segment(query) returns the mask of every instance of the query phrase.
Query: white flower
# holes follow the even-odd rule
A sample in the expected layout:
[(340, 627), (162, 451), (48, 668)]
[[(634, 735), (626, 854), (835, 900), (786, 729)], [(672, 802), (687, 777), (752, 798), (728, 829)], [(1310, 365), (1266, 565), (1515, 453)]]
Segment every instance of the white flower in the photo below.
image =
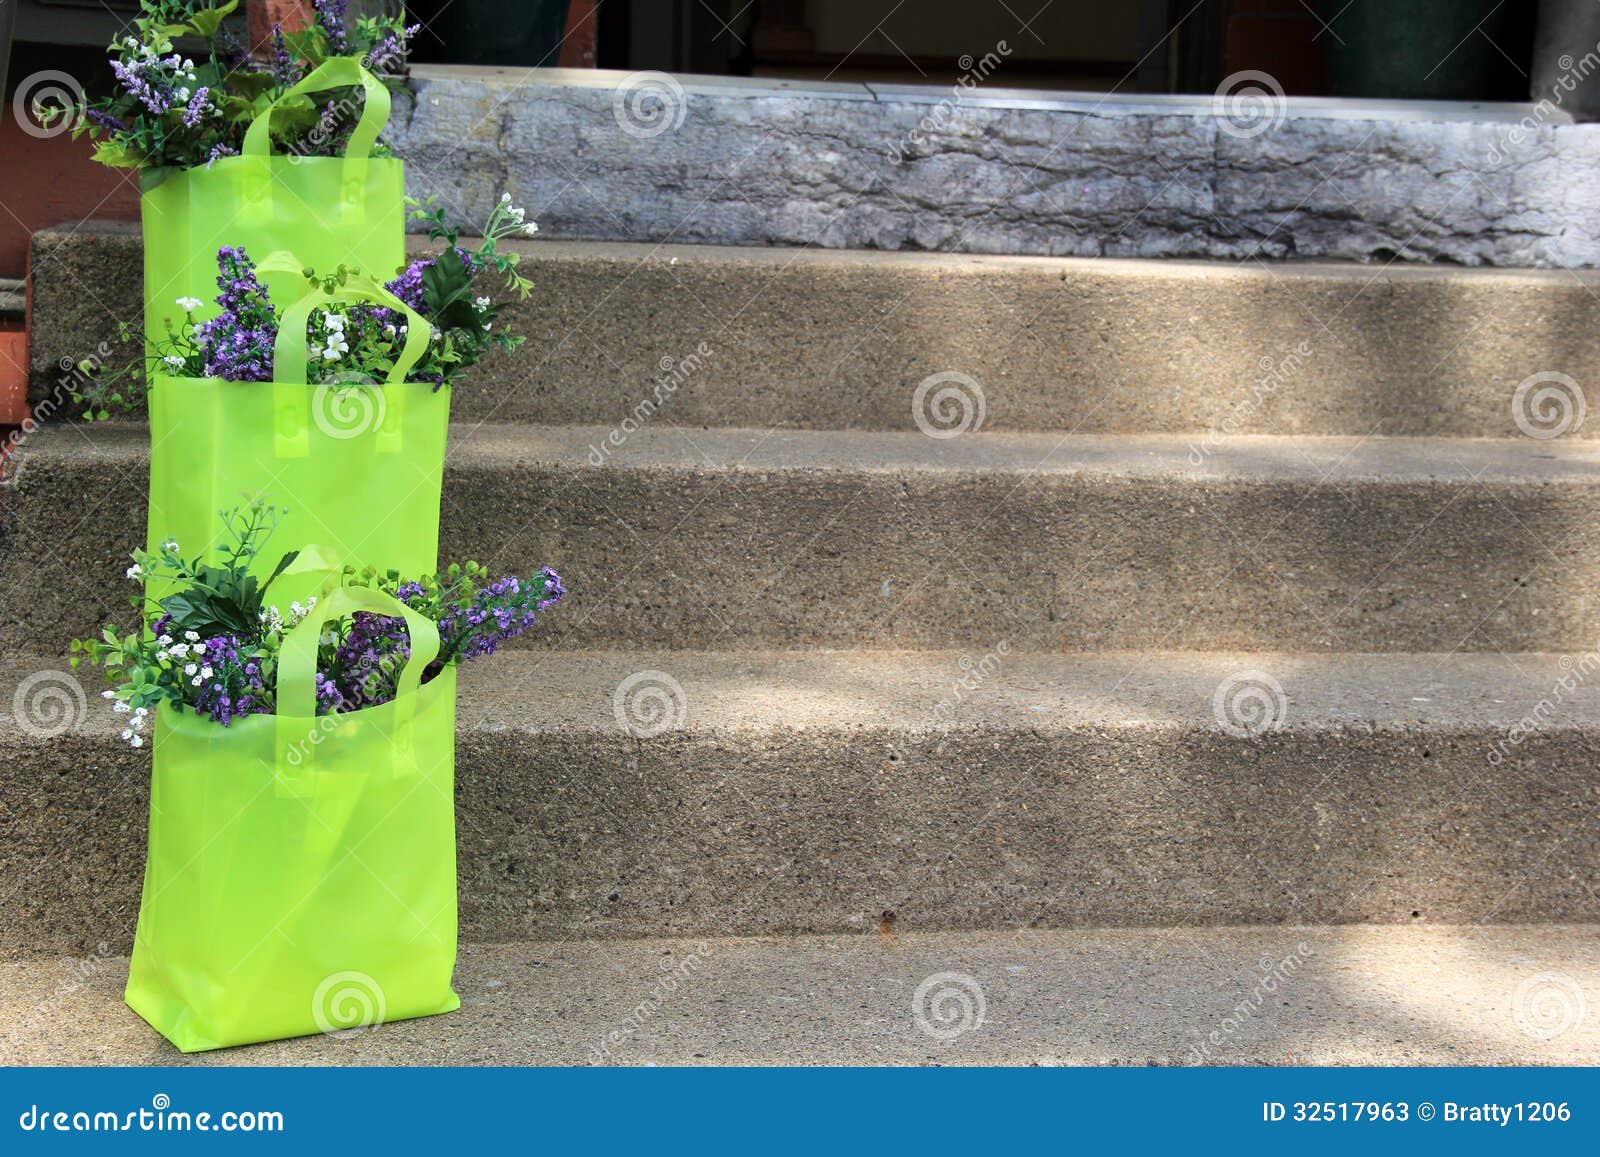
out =
[(537, 223), (533, 222), (529, 222), (523, 226), (522, 231), (523, 235), (532, 237), (537, 234), (539, 230)]
[(169, 653), (171, 657), (180, 659), (187, 657), (190, 648), (188, 644), (184, 643), (175, 643), (170, 646)]
[(201, 308), (202, 304), (201, 300), (190, 296), (184, 296), (176, 299), (176, 304), (187, 313), (190, 313)]
[(306, 612), (306, 608), (298, 601), (293, 601), (290, 608), (291, 614), (296, 617), (303, 616)]
[(175, 355), (167, 355), (162, 358), (163, 362), (170, 367), (175, 369), (183, 367), (185, 363), (182, 357)]
[(437, 341), (441, 339), (443, 335), (441, 330), (438, 327), (430, 325), (430, 341)]
[(161, 549), (166, 552), (177, 553), (180, 546), (175, 539), (168, 538), (161, 545)]
[(500, 199), (502, 204), (509, 204), (511, 201), (511, 195), (507, 192), (503, 192)]
[(395, 337), (397, 332), (395, 325), (391, 323), (385, 326), (383, 331), (385, 336), (391, 338)]
[(200, 673), (202, 678), (209, 679), (213, 677), (213, 668), (209, 666), (202, 666)]
[(486, 323), (481, 327), (486, 333), (492, 329), (492, 322)]
[(404, 334), (408, 332), (408, 324), (401, 324), (399, 327), (399, 333)]
[(191, 679), (191, 685), (196, 687), (201, 686), (203, 681), (198, 675)]
[(130, 739), (131, 746), (137, 748), (143, 746), (144, 741), (142, 737), (136, 734)]
[(198, 664), (190, 663), (185, 666), (183, 670), (185, 675), (193, 676), (197, 674), (199, 670)]
[(128, 703), (124, 701), (118, 701), (113, 704), (112, 710), (117, 713), (128, 713), (131, 709)]
[(132, 741), (135, 737), (134, 733), (131, 729), (124, 729), (120, 734), (121, 738), (126, 741)]
[(135, 563), (126, 570), (125, 574), (128, 579), (137, 580), (143, 577), (144, 571), (140, 564)]
[(491, 303), (490, 297), (486, 296), (479, 296), (474, 299), (475, 306), (479, 309), (487, 308)]
[(203, 327), (199, 324), (195, 324), (190, 327), (190, 336), (198, 340), (203, 338)]
[(513, 220), (521, 224), (525, 217), (525, 211), (522, 207), (514, 206), (508, 210), (508, 216)]
[(189, 630), (184, 632), (184, 637), (187, 641), (194, 642), (199, 642), (201, 637), (197, 631)]
[(116, 692), (112, 690), (101, 691), (101, 697), (105, 699), (114, 699), (116, 696)]
[(324, 311), (323, 317), (324, 323), (328, 329), (342, 332), (346, 323), (346, 316)]
[(168, 634), (163, 634), (157, 638), (157, 644), (164, 647), (171, 645), (173, 641), (171, 636)]
[(190, 90), (186, 87), (181, 87), (175, 93), (176, 99), (180, 102), (187, 102), (190, 97)]

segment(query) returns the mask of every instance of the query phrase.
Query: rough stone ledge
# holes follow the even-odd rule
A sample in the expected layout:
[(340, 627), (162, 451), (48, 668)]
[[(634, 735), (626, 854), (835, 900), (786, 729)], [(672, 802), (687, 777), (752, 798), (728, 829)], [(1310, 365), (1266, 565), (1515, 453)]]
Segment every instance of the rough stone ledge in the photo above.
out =
[(958, 99), (940, 89), (670, 78), (660, 74), (422, 67), (410, 106), (398, 108), (390, 132), (415, 194), (434, 193), (471, 219), (482, 219), (504, 189), (529, 206), (546, 235), (561, 238), (897, 249), (1068, 256), (1319, 257), (1561, 267), (1600, 266), (1600, 125), (1574, 125), (1559, 111), (1527, 106), (1287, 98), (1267, 109), (1264, 122), (1236, 123), (1214, 111), (1210, 98), (1105, 97), (984, 90)]

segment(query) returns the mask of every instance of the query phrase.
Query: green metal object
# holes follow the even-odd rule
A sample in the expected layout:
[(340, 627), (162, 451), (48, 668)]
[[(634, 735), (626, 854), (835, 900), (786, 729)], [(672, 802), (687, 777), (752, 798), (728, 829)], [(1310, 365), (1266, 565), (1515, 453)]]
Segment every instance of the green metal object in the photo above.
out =
[(1323, 34), (1329, 88), (1331, 95), (1407, 99), (1478, 100), (1495, 98), (1496, 76), (1507, 53), (1510, 6), (1493, 0), (1357, 0), (1329, 21), (1329, 30)]

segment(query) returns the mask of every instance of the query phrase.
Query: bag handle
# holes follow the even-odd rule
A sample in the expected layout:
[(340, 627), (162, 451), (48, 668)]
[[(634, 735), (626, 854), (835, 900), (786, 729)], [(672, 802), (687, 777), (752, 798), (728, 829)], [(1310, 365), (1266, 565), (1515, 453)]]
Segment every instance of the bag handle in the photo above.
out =
[(359, 85), (366, 95), (359, 120), (346, 145), (345, 159), (366, 159), (390, 116), (391, 100), (389, 91), (379, 78), (367, 69), (355, 57), (335, 57), (327, 60), (292, 87), (255, 118), (248, 129), (241, 147), (241, 155), (265, 157), (271, 155), (270, 123), (273, 113), (292, 97)]
[(305, 619), (286, 634), (280, 648), (277, 677), (277, 715), (301, 721), (315, 719), (315, 683), (317, 652), (326, 622), (360, 610), (405, 620), (411, 652), (396, 684), (395, 702), (409, 715), (425, 668), (437, 656), (440, 644), (436, 624), (399, 600), (376, 589), (339, 586), (318, 600)]
[[(425, 354), (431, 338), (431, 323), (375, 279), (361, 272), (348, 275), (347, 283), (330, 292), (319, 287), (309, 287), (303, 296), (281, 312), (274, 348), (274, 382), (302, 385), (307, 381), (306, 329), (312, 309), (340, 301), (354, 299), (386, 307), (406, 316), (407, 332), (402, 352), (388, 374), (387, 384), (399, 385)], [(256, 266), (259, 273), (301, 273), (305, 267), (291, 254), (281, 250), (271, 254)]]

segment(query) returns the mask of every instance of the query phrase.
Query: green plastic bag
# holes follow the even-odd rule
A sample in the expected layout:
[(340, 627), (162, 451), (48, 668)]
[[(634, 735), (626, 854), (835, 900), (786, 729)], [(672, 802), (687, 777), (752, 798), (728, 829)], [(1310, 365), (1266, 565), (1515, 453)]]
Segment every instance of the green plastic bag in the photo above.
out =
[[(319, 541), (353, 564), (419, 576), (436, 571), (442, 478), (449, 417), (449, 389), (402, 381), (427, 348), (431, 324), (371, 278), (354, 276), (332, 296), (316, 288), (282, 311), (274, 354), (275, 382), (236, 383), (210, 379), (152, 377), (149, 405), (151, 448), (147, 547), (153, 552), (167, 539), (175, 540), (186, 559), (211, 552), (226, 534), (218, 514), (258, 498), (287, 510), (257, 567), (269, 572), (283, 552)], [(309, 385), (306, 381), (306, 322), (311, 310), (349, 299), (384, 305), (407, 316), (407, 341), (385, 384), (346, 383)], [(299, 268), (294, 256), (276, 253), (260, 264), (269, 269)], [(156, 601), (171, 591), (153, 580), (145, 593)], [(310, 588), (290, 582), (285, 597), (299, 597)]]
[[(271, 156), (270, 108), (251, 123), (239, 156), (218, 158), (210, 165), (184, 170), (152, 170), (144, 177), (141, 199), (145, 288), (145, 333), (164, 334), (166, 324), (183, 325), (184, 312), (176, 303), (181, 296), (211, 298), (220, 247), (243, 247), (254, 261), (277, 250), (292, 250), (321, 273), (331, 273), (341, 263), (379, 278), (390, 278), (405, 262), (404, 164), (397, 158), (370, 158), (369, 153), (390, 116), (390, 94), (379, 79), (352, 58), (335, 58), (314, 69), (278, 101), (346, 87), (361, 87), (366, 98), (343, 157)], [(263, 278), (270, 292), (291, 284), (287, 278)]]
[[(450, 985), (457, 939), (453, 782), (455, 679), (453, 666), (419, 688), (420, 675), (439, 647), (436, 625), (380, 591), (342, 587), (319, 599), (315, 613), (285, 637), (278, 666), (278, 715), (246, 716), (225, 727), (164, 702), (156, 712), (148, 855), (125, 1002), (185, 1053), (449, 1012), (460, 1005)], [(317, 637), (327, 620), (358, 610), (405, 617), (412, 649), (393, 702), (344, 714), (313, 716)]]

